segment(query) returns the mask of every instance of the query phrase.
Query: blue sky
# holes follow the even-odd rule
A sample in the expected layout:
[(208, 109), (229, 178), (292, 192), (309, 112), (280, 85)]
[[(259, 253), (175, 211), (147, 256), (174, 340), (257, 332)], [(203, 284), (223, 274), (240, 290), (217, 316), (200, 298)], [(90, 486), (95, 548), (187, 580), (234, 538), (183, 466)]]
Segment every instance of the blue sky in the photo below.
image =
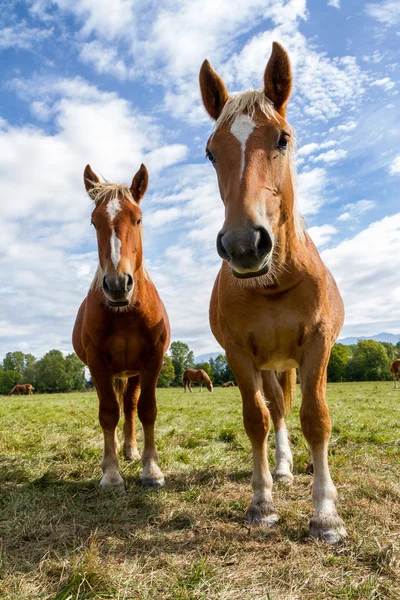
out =
[(150, 172), (150, 187), (143, 202), (146, 263), (170, 314), (173, 339), (185, 340), (196, 353), (219, 350), (208, 325), (208, 299), (220, 263), (215, 248), (216, 235), (224, 218), (213, 169), (204, 157), (205, 144), (212, 126), (201, 104), (197, 74), (204, 58), (208, 58), (231, 92), (260, 87), (273, 40), (281, 41), (290, 54), (294, 75), (294, 89), (287, 116), (298, 135), (298, 203), (324, 259), (338, 281), (346, 305), (346, 320), (342, 335), (370, 335), (383, 331), (400, 334), (400, 234), (399, 190), (400, 184), (400, 102), (399, 93), (400, 1), (322, 0), (193, 0), (146, 2), (131, 0), (34, 0), (26, 2), (1, 2), (0, 58), (1, 62), (0, 145), (1, 222), (0, 257), (2, 275), (0, 326), (0, 358), (8, 351), (19, 349), (39, 356), (54, 346), (68, 352), (75, 314), (93, 276), (97, 261), (94, 230), (90, 227), (91, 204), (83, 189), (82, 172), (87, 163), (112, 182), (129, 182), (143, 160)]

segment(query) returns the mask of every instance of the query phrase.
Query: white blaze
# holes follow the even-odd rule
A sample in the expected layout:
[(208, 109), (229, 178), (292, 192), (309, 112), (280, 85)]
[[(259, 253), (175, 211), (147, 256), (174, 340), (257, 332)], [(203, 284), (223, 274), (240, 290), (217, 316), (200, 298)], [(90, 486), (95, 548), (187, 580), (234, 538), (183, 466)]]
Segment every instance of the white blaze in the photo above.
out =
[(242, 114), (237, 116), (231, 126), (230, 131), (241, 144), (241, 164), (240, 179), (242, 178), (245, 164), (245, 153), (247, 140), (254, 129), (256, 124), (248, 115)]
[(115, 269), (116, 271), (121, 257), (121, 242), (114, 231), (113, 222), (116, 216), (121, 209), (120, 202), (118, 198), (114, 198), (108, 201), (106, 210), (110, 218), (112, 225), (112, 232), (110, 241), (111, 247), (111, 259)]
[(111, 259), (115, 269), (116, 271), (121, 257), (121, 241), (120, 241), (113, 228), (111, 238)]

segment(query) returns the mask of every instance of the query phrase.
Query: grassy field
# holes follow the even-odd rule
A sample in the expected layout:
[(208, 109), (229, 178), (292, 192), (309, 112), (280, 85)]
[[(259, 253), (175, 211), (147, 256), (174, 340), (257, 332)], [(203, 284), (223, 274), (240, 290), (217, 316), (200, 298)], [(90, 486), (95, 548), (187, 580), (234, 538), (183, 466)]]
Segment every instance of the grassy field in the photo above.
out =
[[(400, 599), (400, 390), (392, 390), (392, 383), (329, 384), (328, 395), (333, 424), (330, 457), (332, 475), (339, 492), (339, 511), (346, 524), (349, 536), (342, 545), (333, 548), (307, 538), (307, 525), (312, 511), (310, 477), (304, 473), (308, 455), (298, 422), (299, 397), (288, 420), (294, 456), (295, 483), (290, 488), (274, 486), (274, 500), (281, 518), (280, 525), (268, 531), (243, 526), (244, 512), (251, 499), (251, 453), (241, 420), (241, 404), (237, 388), (217, 389), (212, 393), (183, 394), (182, 389), (158, 390), (157, 437), (161, 465), (167, 481), (164, 490), (146, 491), (139, 486), (140, 464), (120, 463), (128, 492), (123, 496), (98, 491), (103, 436), (97, 420), (97, 399), (93, 393), (0, 398), (0, 531), (1, 535), (0, 598), (69, 600), (94, 598), (195, 600)], [(271, 436), (269, 464), (273, 465), (274, 442)]]

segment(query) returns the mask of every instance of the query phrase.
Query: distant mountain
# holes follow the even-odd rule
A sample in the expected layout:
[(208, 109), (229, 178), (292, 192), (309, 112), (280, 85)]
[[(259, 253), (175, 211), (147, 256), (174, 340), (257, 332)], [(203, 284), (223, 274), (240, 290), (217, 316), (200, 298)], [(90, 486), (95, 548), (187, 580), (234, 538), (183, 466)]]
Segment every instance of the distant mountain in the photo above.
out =
[(356, 344), (360, 340), (372, 340), (380, 342), (389, 342), (395, 345), (400, 339), (400, 335), (398, 334), (385, 333), (381, 333), (376, 335), (368, 336), (349, 337), (341, 338), (337, 341), (342, 344), (347, 345)]
[(203, 354), (195, 357), (194, 359), (195, 363), (208, 362), (210, 358), (214, 358), (213, 359), (217, 358), (220, 354), (224, 354), (224, 353), (221, 349), (221, 352), (212, 352)]

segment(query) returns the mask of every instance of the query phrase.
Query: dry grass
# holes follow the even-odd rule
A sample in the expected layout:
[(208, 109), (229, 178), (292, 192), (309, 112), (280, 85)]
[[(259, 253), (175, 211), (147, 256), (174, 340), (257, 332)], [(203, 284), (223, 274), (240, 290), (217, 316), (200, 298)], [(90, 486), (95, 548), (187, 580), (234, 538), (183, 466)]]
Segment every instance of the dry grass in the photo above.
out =
[[(299, 426), (297, 401), (289, 420), (294, 456), (295, 482), (291, 488), (274, 488), (274, 498), (281, 517), (279, 526), (269, 531), (243, 528), (243, 514), (251, 498), (251, 455), (241, 422), (241, 408), (238, 389), (216, 389), (213, 394), (183, 394), (182, 390), (158, 390), (159, 412), (157, 436), (161, 462), (168, 484), (158, 492), (142, 490), (139, 485), (140, 465), (120, 462), (128, 491), (124, 497), (98, 492), (102, 438), (97, 419), (97, 401), (93, 393), (45, 396), (0, 398), (0, 528), (1, 532), (0, 597), (9, 600), (73, 600), (95, 598), (193, 600), (400, 599), (399, 571), (400, 491), (400, 391), (392, 390), (390, 383), (330, 384), (329, 395), (333, 425), (330, 462), (339, 493), (339, 510), (347, 525), (349, 538), (343, 545), (333, 548), (307, 538), (307, 523), (311, 514), (310, 477), (303, 473), (308, 456)], [(269, 447), (273, 465), (273, 438)]]

